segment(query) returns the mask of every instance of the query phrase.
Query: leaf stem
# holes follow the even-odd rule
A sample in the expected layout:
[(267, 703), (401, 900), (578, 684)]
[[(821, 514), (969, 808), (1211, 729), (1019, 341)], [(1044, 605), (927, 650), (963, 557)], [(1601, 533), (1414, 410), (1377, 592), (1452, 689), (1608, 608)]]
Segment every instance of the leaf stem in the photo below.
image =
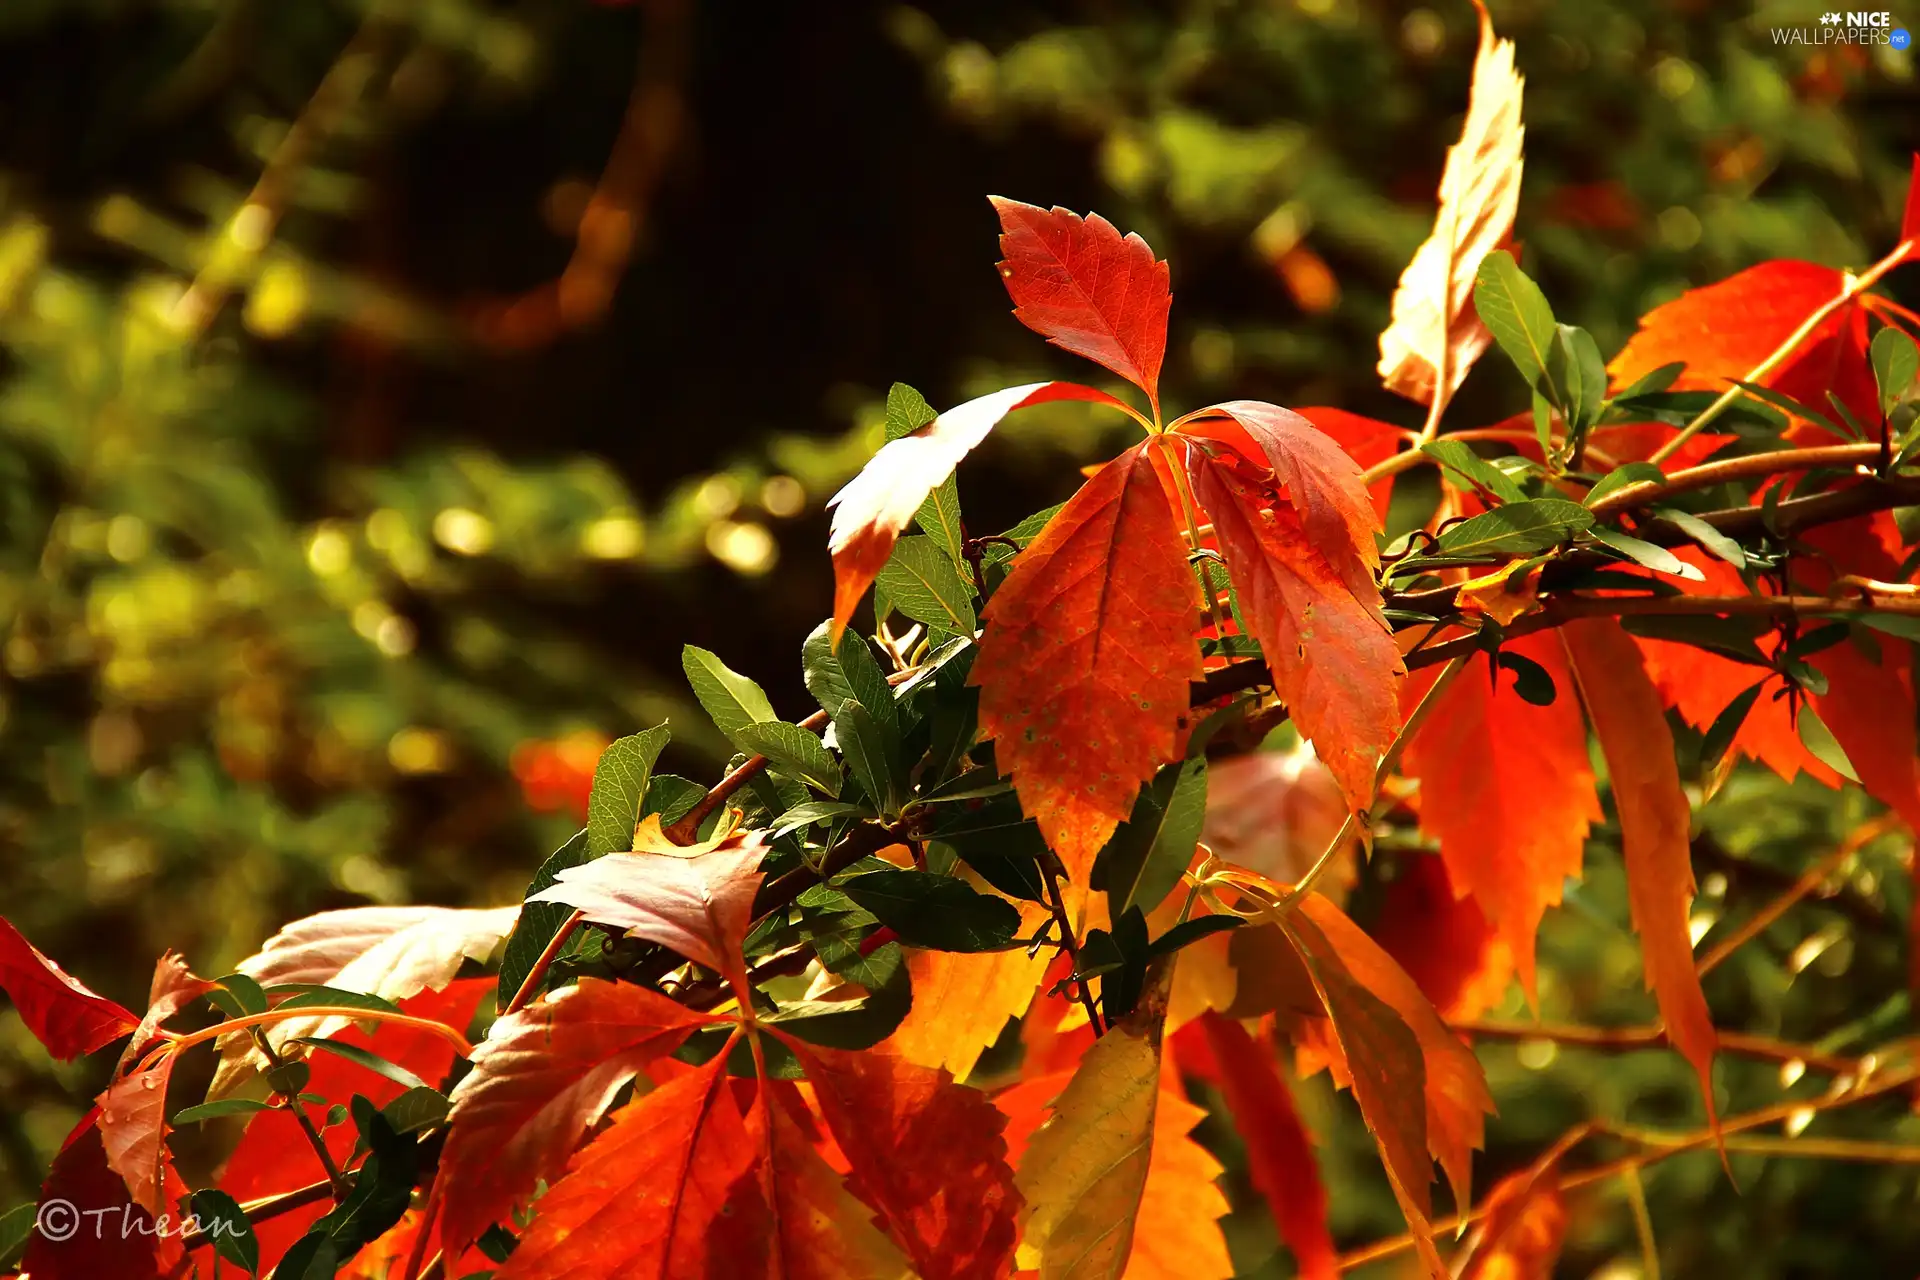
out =
[(178, 1053), (240, 1030), (300, 1018), (321, 1019), (339, 1017), (357, 1021), (370, 1021), (407, 1026), (435, 1034), (451, 1043), (463, 1057), (471, 1054), (473, 1046), (457, 1030), (434, 1020), (386, 1010), (339, 1006), (304, 1006), (290, 1009), (278, 1009), (223, 1021), (205, 1029), (182, 1036), (173, 1046)]
[[(1179, 499), (1186, 524), (1191, 551), (1198, 552), (1203, 549), (1202, 536), (1195, 503), (1189, 490), (1181, 460), (1175, 457), (1172, 444), (1166, 433), (1156, 437), (1156, 444), (1162, 451), (1168, 474)], [(1198, 578), (1217, 639), (1225, 640), (1225, 620), (1204, 561), (1196, 561), (1191, 566)]]
[[(1840, 293), (1817, 308), (1771, 353), (1749, 371), (1741, 381), (1751, 383), (1761, 382), (1789, 359), (1801, 344), (1832, 314), (1878, 282), (1886, 273), (1906, 260), (1917, 242), (1904, 240), (1887, 255), (1859, 276), (1848, 276)], [(1739, 385), (1733, 385), (1648, 458), (1655, 464), (1662, 463), (1747, 393)]]
[(586, 915), (584, 911), (576, 909), (569, 918), (562, 923), (534, 963), (506, 1007), (500, 1011), (501, 1018), (518, 1012), (530, 1003), (559, 954), (580, 924), (584, 922)]
[(1661, 1275), (1657, 1245), (1645, 1192), (1638, 1165), (1629, 1165), (1620, 1174), (1632, 1212), (1642, 1255), (1642, 1280), (1660, 1280)]
[[(336, 1201), (343, 1199), (347, 1186), (342, 1171), (326, 1146), (323, 1137), (314, 1124), (296, 1090), (283, 1090), (276, 1088), (276, 1092), (295, 1119), (319, 1160), (330, 1184)], [(256, 1047), (267, 1060), (272, 1068), (277, 1069), (285, 1065), (285, 1059), (272, 1044), (262, 1027), (254, 1027), (248, 1031)]]
[[(1080, 953), (1077, 933), (1068, 913), (1059, 882), (1060, 867), (1056, 856), (1049, 849), (1040, 859), (1048, 893), (1048, 904), (1052, 912), (1061, 947), (1067, 953), (1076, 975), (1080, 970)], [(1104, 1033), (1104, 1028), (1092, 998), (1088, 983), (1084, 979), (1073, 982), (1096, 1039)]]

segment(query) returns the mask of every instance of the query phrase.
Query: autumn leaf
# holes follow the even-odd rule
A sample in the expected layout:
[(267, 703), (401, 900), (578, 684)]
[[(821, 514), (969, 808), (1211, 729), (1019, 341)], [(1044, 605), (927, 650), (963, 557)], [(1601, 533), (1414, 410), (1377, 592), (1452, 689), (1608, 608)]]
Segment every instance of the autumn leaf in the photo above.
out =
[(1030, 1137), (1017, 1165), (1016, 1184), (1026, 1201), (1018, 1259), (1022, 1269), (1036, 1269), (1041, 1280), (1110, 1280), (1121, 1275), (1129, 1256), (1152, 1157), (1165, 1006), (1165, 981), (1153, 981), (1133, 1013), (1113, 1027), (1089, 1049), (1053, 1105), (1051, 1117)]
[(1085, 218), (1059, 207), (1048, 210), (999, 197), (989, 197), (1002, 224), (1000, 274), (1015, 305), (1015, 317), (1055, 345), (1099, 363), (1145, 390), (1158, 420), (1158, 380), (1165, 348), (1171, 298), (1169, 269), (1138, 234), (1123, 235), (1098, 213)]
[(1134, 1225), (1133, 1242), (1122, 1274), (1124, 1280), (1230, 1280), (1235, 1273), (1219, 1222), (1231, 1208), (1216, 1181), (1224, 1170), (1218, 1161), (1192, 1137), (1192, 1131), (1208, 1114), (1187, 1100), (1169, 1081), (1157, 1091), (1150, 1161)]
[(163, 1049), (149, 1060), (109, 1086), (97, 1099), (99, 1128), (108, 1166), (124, 1179), (130, 1200), (156, 1219), (168, 1211), (168, 1184), (174, 1180), (166, 1140), (171, 1130), (167, 1120), (167, 1094), (175, 1059), (172, 1051)]
[[(1538, 663), (1553, 678), (1559, 694), (1549, 706), (1537, 706), (1519, 697), (1507, 671), (1475, 664), (1447, 687), (1405, 750), (1403, 772), (1421, 780), (1418, 801), (1422, 828), (1437, 838), (1454, 891), (1471, 897), (1499, 931), (1530, 1001), (1535, 1001), (1535, 937), (1546, 909), (1560, 902), (1565, 881), (1580, 874), (1588, 827), (1602, 817), (1584, 727), (1560, 645), (1550, 634), (1508, 640), (1505, 649)], [(1402, 706), (1411, 711), (1432, 685), (1437, 667), (1410, 676), (1401, 692)]]
[(663, 945), (690, 960), (726, 975), (743, 1002), (749, 998), (741, 945), (752, 923), (754, 900), (764, 876), (759, 866), (766, 850), (763, 832), (740, 833), (711, 850), (688, 858), (664, 854), (614, 853), (560, 872), (555, 884), (529, 896), (527, 900), (560, 902), (585, 912), (590, 920), (627, 929), (629, 935)]
[[(158, 1280), (173, 1273), (182, 1253), (178, 1236), (158, 1234), (155, 1220), (131, 1199), (124, 1181), (109, 1165), (96, 1110), (89, 1112), (69, 1135), (54, 1159), (38, 1201), (44, 1207), (59, 1201), (78, 1208), (73, 1218), (47, 1220), (56, 1231), (35, 1231), (29, 1239), (22, 1271), (37, 1280)], [(186, 1187), (167, 1165), (162, 1200), (170, 1204), (187, 1193)], [(79, 1209), (102, 1215), (94, 1218), (79, 1218)], [(67, 1236), (57, 1233), (71, 1227)]]
[(1524, 1169), (1498, 1182), (1486, 1198), (1482, 1223), (1468, 1244), (1472, 1252), (1459, 1280), (1552, 1280), (1569, 1222), (1564, 1197), (1550, 1178), (1543, 1183), (1534, 1169)]
[(1004, 1275), (1013, 1253), (1015, 1216), (1021, 1202), (1008, 1164), (1003, 1117), (982, 1092), (957, 1084), (945, 1071), (919, 1066), (884, 1050), (853, 1053), (811, 1046), (782, 1035), (806, 1073), (823, 1118), (851, 1168), (850, 1190), (879, 1213), (881, 1224), (902, 1246), (922, 1280), (995, 1280)]
[(1381, 1154), (1383, 1165), (1422, 1260), (1435, 1280), (1443, 1280), (1447, 1273), (1432, 1242), (1428, 1119), (1431, 1108), (1428, 1067), (1420, 1038), (1394, 1005), (1372, 992), (1350, 972), (1341, 953), (1328, 938), (1304, 905), (1319, 896), (1311, 893), (1299, 900), (1303, 909), (1281, 916), (1278, 924), (1304, 963), (1328, 1020), (1335, 1063), (1347, 1080)]
[(1403, 272), (1392, 299), (1391, 322), (1381, 336), (1379, 371), (1388, 389), (1424, 404), (1449, 399), (1491, 340), (1471, 306), (1474, 278), (1485, 255), (1508, 240), (1513, 227), (1521, 178), (1524, 129), (1521, 120), (1523, 79), (1515, 68), (1513, 42), (1495, 37), (1485, 5), (1478, 1), (1480, 35), (1461, 140), (1449, 150), (1439, 189), (1439, 207), (1434, 229)]
[(726, 1087), (724, 1052), (704, 1066), (634, 1100), (614, 1115), (610, 1125), (574, 1158), (567, 1172), (539, 1202), (537, 1216), (498, 1275), (498, 1280), (599, 1280), (614, 1277), (654, 1280), (766, 1275), (770, 1256), (769, 1209), (755, 1173), (761, 1156), (733, 1094)]
[(1212, 1053), (1224, 1099), (1246, 1148), (1249, 1175), (1268, 1205), (1281, 1236), (1293, 1254), (1301, 1280), (1331, 1280), (1338, 1273), (1327, 1218), (1327, 1198), (1310, 1138), (1295, 1110), (1290, 1089), (1280, 1077), (1272, 1051), (1257, 1044), (1237, 1021), (1209, 1012), (1198, 1023)]
[[(905, 957), (913, 995), (913, 1005), (887, 1042), (890, 1048), (913, 1063), (946, 1069), (957, 1079), (967, 1079), (985, 1049), (999, 1039), (1009, 1019), (1023, 1015), (1033, 1001), (1049, 962), (1045, 953), (1030, 957), (1024, 949), (972, 954), (908, 949)], [(1051, 913), (1031, 903), (1022, 910), (1022, 933), (1027, 936)]]
[(91, 991), (30, 944), (9, 921), (0, 916), (0, 988), (6, 992), (27, 1027), (55, 1058), (66, 1060), (88, 1054), (137, 1029), (142, 1019), (117, 1003)]
[(453, 1090), (450, 1129), (442, 1159), (445, 1211), (442, 1223), (443, 1242), (449, 1254), (459, 1254), (491, 1224), (522, 1206), (538, 1181), (556, 1181), (581, 1138), (616, 1096), (650, 1060), (674, 1052), (691, 1031), (714, 1020), (642, 987), (587, 978), (498, 1021), (471, 1057), (473, 1070)]
[[(1371, 531), (1363, 548), (1354, 540), (1357, 527), (1370, 529), (1374, 518), (1350, 460), (1333, 450), (1353, 473), (1354, 491), (1329, 501), (1316, 473), (1274, 471), (1288, 485), (1285, 499), (1252, 469), (1251, 459), (1235, 447), (1215, 451), (1197, 442), (1188, 449), (1188, 465), (1196, 499), (1212, 522), (1247, 623), (1260, 642), (1277, 692), (1303, 736), (1310, 739), (1354, 808), (1371, 802), (1377, 764), (1397, 735), (1401, 722), (1396, 683), (1403, 671), (1400, 656), (1380, 614), (1378, 591), (1371, 576)], [(1319, 435), (1303, 423), (1304, 433)]]
[[(1380, 463), (1397, 452), (1405, 433), (1394, 425), (1334, 407), (1308, 406), (1293, 410), (1332, 439), (1364, 470)], [(1367, 491), (1378, 519), (1383, 527), (1391, 501), (1394, 480), (1390, 477), (1369, 485)]]
[(1689, 840), (1691, 809), (1681, 785), (1661, 700), (1633, 642), (1616, 620), (1583, 618), (1560, 628), (1570, 663), (1608, 767), (1609, 780), (1619, 818), (1633, 925), (1641, 939), (1646, 982), (1655, 994), (1668, 1039), (1697, 1072), (1710, 1119), (1715, 1115), (1711, 1071), (1717, 1038), (1694, 965), (1688, 913), (1695, 891)]
[(766, 1192), (775, 1226), (776, 1259), (769, 1271), (774, 1280), (909, 1280), (909, 1268), (894, 1245), (868, 1221), (839, 1175), (824, 1161), (788, 1109), (769, 1104), (763, 1088), (749, 1114), (749, 1130), (763, 1133)]
[(933, 422), (886, 444), (827, 504), (834, 512), (829, 542), (836, 578), (833, 631), (836, 641), (872, 582), (886, 564), (898, 538), (919, 511), (923, 502), (1008, 413), (1020, 408), (1060, 400), (1090, 401), (1126, 410), (1126, 406), (1106, 393), (1073, 383), (1054, 381), (1016, 386), (976, 398), (939, 415)]
[(150, 986), (149, 1006), (123, 1052), (116, 1071), (122, 1075), (131, 1068), (164, 1022), (219, 984), (195, 976), (181, 957), (169, 949), (157, 963)]
[(1177, 730), (1187, 713), (1189, 683), (1203, 674), (1193, 628), (1200, 601), (1196, 580), (1188, 566), (1175, 506), (1144, 442), (1111, 461), (1071, 498), (1020, 556), (984, 611), (987, 625), (969, 681), (980, 688), (980, 735), (994, 740), (999, 770), (1012, 776), (1025, 812), (1034, 819), (1076, 883), (1084, 884), (1095, 856), (1132, 808), (1139, 788), (1174, 751)]
[[(1425, 1130), (1429, 1151), (1447, 1173), (1457, 1204), (1471, 1204), (1471, 1153), (1484, 1144), (1484, 1117), (1495, 1109), (1483, 1071), (1472, 1050), (1446, 1026), (1417, 984), (1374, 939), (1320, 893), (1302, 895), (1289, 927), (1297, 940), (1326, 944), (1347, 976), (1391, 1007), (1413, 1034), (1422, 1056), (1426, 1115)], [(1300, 925), (1301, 918), (1311, 922), (1311, 930)]]
[(1515, 966), (1511, 951), (1472, 896), (1457, 896), (1444, 861), (1438, 857), (1415, 855), (1401, 858), (1397, 874), (1384, 890), (1374, 933), (1391, 957), (1408, 973), (1444, 1020), (1451, 1022), (1476, 1018), (1502, 999), (1514, 977)]

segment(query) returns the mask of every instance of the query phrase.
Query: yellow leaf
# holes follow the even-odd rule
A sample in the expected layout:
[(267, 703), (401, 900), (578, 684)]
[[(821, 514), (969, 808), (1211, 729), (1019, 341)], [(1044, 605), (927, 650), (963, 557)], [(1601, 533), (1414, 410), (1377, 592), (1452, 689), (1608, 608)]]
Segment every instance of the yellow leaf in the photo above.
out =
[[(889, 1049), (917, 1065), (946, 1068), (958, 1081), (970, 1075), (982, 1052), (999, 1038), (1009, 1020), (1023, 1015), (1036, 994), (1052, 955), (1047, 949), (1032, 958), (1023, 950), (965, 954), (909, 949), (906, 958), (914, 996), (910, 1012), (888, 1040)], [(1028, 937), (1051, 913), (1037, 904), (1025, 903), (1021, 905), (1021, 934)]]
[(1515, 69), (1513, 42), (1495, 38), (1486, 8), (1477, 0), (1480, 17), (1480, 41), (1461, 141), (1449, 150), (1439, 189), (1439, 208), (1433, 233), (1415, 254), (1400, 279), (1393, 298), (1390, 326), (1381, 334), (1379, 371), (1388, 389), (1424, 404), (1449, 397), (1490, 342), (1490, 336), (1470, 306), (1475, 275), (1486, 254), (1506, 241), (1513, 227), (1522, 168), (1521, 77)]
[(1218, 1221), (1231, 1207), (1216, 1181), (1223, 1168), (1190, 1134), (1206, 1113), (1171, 1087), (1159, 1089), (1149, 1169), (1136, 1221), (1133, 1245), (1124, 1274), (1125, 1280), (1229, 1280), (1235, 1272)]
[(1152, 1158), (1168, 974), (1164, 967), (1152, 977), (1137, 1009), (1089, 1048), (1044, 1125), (1031, 1137), (1016, 1173), (1016, 1185), (1027, 1202), (1017, 1261), (1022, 1270), (1036, 1270), (1040, 1280), (1114, 1280), (1123, 1273), (1132, 1249)]

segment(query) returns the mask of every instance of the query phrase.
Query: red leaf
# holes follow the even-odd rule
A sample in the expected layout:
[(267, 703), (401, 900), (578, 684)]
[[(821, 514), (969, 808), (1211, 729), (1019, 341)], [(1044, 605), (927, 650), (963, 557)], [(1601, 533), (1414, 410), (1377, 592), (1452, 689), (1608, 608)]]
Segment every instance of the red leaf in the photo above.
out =
[[(319, 1181), (324, 1171), (292, 1115), (277, 1109), (254, 1116), (220, 1176), (219, 1187), (243, 1203), (288, 1192)], [(427, 1031), (383, 1022), (370, 1034), (352, 1026), (333, 1038), (373, 1051), (434, 1085), (447, 1078), (456, 1056), (446, 1039)], [(404, 1091), (402, 1086), (331, 1053), (316, 1053), (308, 1060), (311, 1076), (305, 1091), (342, 1102), (358, 1092), (378, 1106), (383, 1106)], [(401, 1003), (404, 1012), (463, 1028), (470, 1021), (480, 1000), (496, 985), (490, 977), (456, 980), (443, 991), (422, 993)], [(270, 1268), (329, 1206), (320, 1204), (289, 1212), (256, 1224), (264, 1269)], [(323, 1138), (337, 1165), (346, 1164), (357, 1137), (353, 1124), (328, 1129)], [(326, 1105), (305, 1103), (308, 1116), (318, 1126), (325, 1124)]]
[(497, 1022), (471, 1058), (473, 1070), (452, 1093), (451, 1127), (443, 1157), (443, 1242), (449, 1254), (459, 1254), (493, 1222), (522, 1207), (538, 1181), (556, 1182), (587, 1129), (598, 1120), (614, 1097), (650, 1060), (674, 1052), (694, 1028), (716, 1021), (640, 986), (588, 978)]
[(1672, 739), (1657, 689), (1648, 676), (1633, 641), (1615, 620), (1584, 618), (1560, 628), (1586, 708), (1606, 760), (1620, 825), (1633, 924), (1641, 938), (1646, 982), (1655, 994), (1669, 1041), (1696, 1068), (1710, 1119), (1715, 1113), (1711, 1076), (1716, 1035), (1694, 965), (1688, 913), (1695, 891), (1689, 845), (1690, 807), (1680, 783)]
[[(1399, 653), (1379, 611), (1379, 599), (1367, 562), (1372, 556), (1347, 539), (1356, 508), (1326, 501), (1313, 476), (1279, 471), (1292, 502), (1254, 475), (1244, 454), (1223, 449), (1218, 457), (1199, 445), (1189, 448), (1188, 464), (1196, 499), (1211, 519), (1249, 626), (1261, 643), (1277, 692), (1303, 736), (1309, 738), (1354, 807), (1371, 801), (1377, 764), (1397, 735), (1401, 722), (1395, 684), (1403, 671)], [(1362, 492), (1358, 514), (1370, 525), (1373, 517)]]
[(54, 1057), (65, 1060), (88, 1054), (138, 1027), (141, 1019), (117, 1003), (89, 990), (29, 943), (6, 918), (0, 916), (0, 988), (5, 990), (27, 1027)]
[(1083, 218), (1059, 206), (1049, 210), (997, 197), (989, 197), (1002, 224), (1000, 273), (1016, 308), (1015, 317), (1054, 344), (1099, 363), (1145, 390), (1158, 416), (1157, 382), (1165, 348), (1171, 295), (1169, 269), (1138, 234), (1123, 235), (1097, 213)]
[(770, 1272), (772, 1280), (896, 1280), (908, 1270), (894, 1245), (862, 1218), (859, 1205), (851, 1198), (841, 1178), (816, 1151), (795, 1112), (786, 1107), (769, 1105), (763, 1088), (749, 1113), (748, 1128), (764, 1135), (768, 1194), (775, 1224), (778, 1255)]
[(1475, 1018), (1500, 1001), (1514, 976), (1513, 953), (1485, 917), (1475, 897), (1457, 897), (1442, 858), (1414, 855), (1401, 859), (1399, 873), (1386, 889), (1374, 933), (1388, 953), (1411, 976), (1445, 1021), (1453, 1022)]
[[(1479, 663), (1450, 685), (1405, 751), (1405, 772), (1420, 779), (1419, 805), (1422, 827), (1437, 838), (1455, 892), (1472, 896), (1503, 938), (1531, 1002), (1535, 997), (1534, 941), (1545, 909), (1560, 902), (1565, 879), (1580, 875), (1584, 843), (1590, 824), (1602, 817), (1583, 724), (1561, 646), (1550, 634), (1510, 640), (1506, 648), (1541, 665), (1554, 678), (1558, 697), (1544, 708), (1522, 700), (1504, 676), (1496, 692)], [(1402, 690), (1402, 705), (1410, 710), (1431, 685), (1438, 669), (1412, 674)]]
[(1569, 1221), (1563, 1195), (1550, 1178), (1544, 1186), (1534, 1170), (1528, 1168), (1501, 1180), (1487, 1197), (1483, 1222), (1473, 1241), (1473, 1252), (1460, 1280), (1551, 1280), (1561, 1250)]
[(1123, 403), (1103, 392), (1073, 383), (1056, 381), (1013, 387), (971, 400), (938, 416), (933, 422), (887, 444), (827, 503), (834, 511), (829, 546), (835, 569), (834, 635), (838, 636), (876, 576), (887, 563), (899, 534), (906, 528), (929, 495), (1008, 413), (1020, 408), (1059, 400), (1079, 400), (1105, 404), (1130, 412)]
[[(43, 1229), (30, 1236), (22, 1270), (36, 1280), (154, 1280), (171, 1273), (182, 1254), (177, 1235), (159, 1236), (155, 1221), (129, 1198), (124, 1180), (109, 1167), (95, 1111), (90, 1112), (70, 1134), (54, 1160), (40, 1196)], [(170, 1203), (185, 1195), (188, 1189), (168, 1170), (164, 1198)], [(48, 1207), (63, 1201), (73, 1212)]]
[(981, 736), (995, 740), (998, 767), (1012, 776), (1023, 805), (1077, 882), (1084, 883), (1094, 857), (1131, 808), (1140, 786), (1172, 754), (1188, 705), (1189, 683), (1203, 675), (1193, 628), (1201, 599), (1187, 560), (1174, 505), (1145, 441), (1108, 463), (1069, 500), (1020, 556), (984, 611), (988, 623), (970, 679), (980, 690)]
[(1279, 1076), (1272, 1053), (1258, 1045), (1237, 1022), (1210, 1011), (1199, 1020), (1216, 1063), (1223, 1095), (1247, 1150), (1250, 1177), (1267, 1202), (1281, 1236), (1293, 1253), (1302, 1280), (1330, 1280), (1338, 1273), (1327, 1221), (1327, 1198), (1309, 1137), (1294, 1108), (1291, 1092)]
[(590, 920), (627, 929), (628, 934), (666, 946), (686, 958), (726, 975), (745, 1000), (746, 977), (741, 945), (752, 923), (753, 901), (763, 879), (760, 863), (765, 853), (764, 832), (736, 834), (709, 851), (689, 857), (660, 853), (613, 853), (560, 873), (557, 882), (526, 900), (560, 902), (585, 912)]
[(157, 962), (150, 988), (149, 1007), (123, 1052), (115, 1073), (123, 1074), (135, 1063), (160, 1026), (194, 1000), (215, 988), (217, 984), (193, 975), (183, 958), (170, 950)]
[[(1337, 408), (1314, 406), (1299, 408), (1296, 412), (1338, 443), (1363, 470), (1378, 464), (1398, 451), (1404, 433), (1396, 426)], [(1391, 500), (1393, 481), (1390, 477), (1368, 486), (1368, 493), (1379, 521), (1383, 526)]]
[(781, 1035), (802, 1063), (826, 1123), (851, 1167), (850, 1189), (879, 1213), (882, 1226), (902, 1245), (923, 1280), (996, 1280), (1005, 1273), (1015, 1246), (1015, 1219), (1020, 1203), (1002, 1134), (1005, 1120), (983, 1093), (955, 1083), (945, 1071), (920, 1067), (885, 1052), (850, 1053), (812, 1046)]
[(167, 1095), (174, 1062), (173, 1052), (164, 1049), (145, 1064), (111, 1084), (97, 1099), (100, 1133), (108, 1165), (124, 1179), (131, 1200), (156, 1219), (167, 1211), (169, 1182), (174, 1181), (166, 1140), (169, 1133)]
[(610, 1126), (574, 1158), (568, 1171), (539, 1202), (537, 1217), (498, 1274), (500, 1280), (597, 1280), (619, 1276), (636, 1280), (708, 1280), (767, 1275), (771, 1253), (768, 1208), (757, 1180), (758, 1146), (731, 1091), (725, 1088), (726, 1052), (705, 1066), (640, 1097), (616, 1113)]

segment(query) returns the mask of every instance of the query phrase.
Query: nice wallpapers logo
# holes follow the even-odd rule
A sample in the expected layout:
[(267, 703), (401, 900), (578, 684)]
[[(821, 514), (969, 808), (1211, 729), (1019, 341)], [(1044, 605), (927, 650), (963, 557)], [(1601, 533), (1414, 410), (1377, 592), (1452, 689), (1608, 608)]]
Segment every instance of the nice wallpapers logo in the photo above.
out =
[(1778, 27), (1770, 29), (1775, 45), (1885, 45), (1897, 51), (1909, 48), (1911, 37), (1907, 29), (1897, 24), (1892, 14), (1886, 11), (1823, 11), (1818, 26)]

